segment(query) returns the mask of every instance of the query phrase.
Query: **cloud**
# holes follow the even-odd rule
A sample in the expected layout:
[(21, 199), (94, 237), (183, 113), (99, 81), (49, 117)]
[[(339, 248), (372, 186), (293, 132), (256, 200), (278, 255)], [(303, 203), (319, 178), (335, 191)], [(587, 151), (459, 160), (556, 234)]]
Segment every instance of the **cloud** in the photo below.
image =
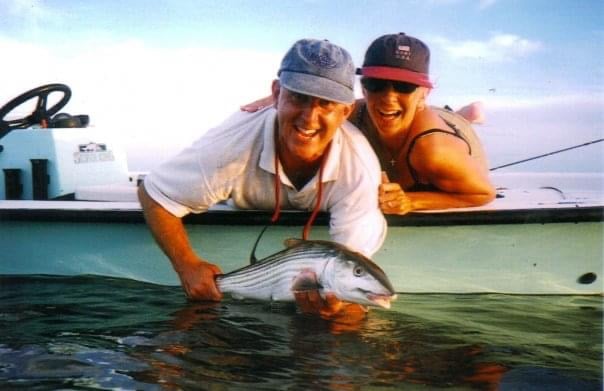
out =
[(494, 5), (497, 1), (498, 0), (479, 0), (479, 8), (482, 10), (490, 7)]
[(474, 101), (480, 101), (490, 110), (499, 110), (497, 111), (544, 109), (549, 108), (551, 112), (559, 115), (563, 112), (577, 112), (583, 110), (602, 113), (604, 109), (604, 92), (596, 89), (590, 91), (586, 90), (576, 91), (571, 93), (567, 90), (531, 89), (518, 87), (516, 88), (486, 89), (482, 90), (475, 88), (470, 91), (464, 88), (443, 90), (437, 88), (430, 93), (430, 103), (437, 106), (449, 105), (456, 109)]
[[(205, 131), (223, 120), (241, 105), (270, 94), (270, 83), (275, 77), (282, 54), (242, 49), (227, 49), (196, 47), (174, 48), (153, 47), (140, 40), (84, 44), (77, 50), (64, 51), (0, 36), (0, 46), (16, 61), (4, 61), (0, 79), (0, 106), (29, 89), (48, 83), (65, 83), (72, 89), (72, 99), (62, 111), (72, 114), (90, 114), (92, 126), (120, 135), (131, 146), (145, 145), (146, 148), (171, 146), (178, 149), (189, 144)], [(26, 106), (11, 114), (11, 117), (30, 114)]]
[(31, 16), (33, 18), (37, 18), (39, 19), (47, 16), (52, 13), (49, 8), (45, 6), (41, 0), (6, 0), (2, 3), (4, 4), (3, 8), (5, 8), (11, 15), (19, 17)]
[(481, 41), (475, 40), (470, 40), (458, 42), (454, 42), (444, 37), (438, 37), (433, 41), (438, 45), (453, 59), (477, 59), (490, 62), (503, 62), (512, 61), (529, 55), (540, 50), (542, 46), (541, 42), (523, 38), (514, 34), (493, 33), (488, 40)]
[(56, 21), (59, 16), (59, 13), (45, 5), (42, 0), (5, 0), (0, 3), (0, 15), (7, 15), (2, 22), (13, 26), (21, 28), (28, 31), (38, 31), (41, 25), (50, 21)]
[(551, 112), (559, 113), (569, 107), (573, 107), (573, 111), (583, 110), (602, 111), (604, 108), (604, 94), (599, 92), (583, 93), (579, 93), (559, 95), (541, 96), (528, 96), (520, 94), (506, 95), (489, 94), (468, 96), (460, 95), (449, 98), (459, 105), (475, 100), (483, 102), (489, 109), (498, 110), (514, 110), (521, 109), (525, 110), (549, 108)]

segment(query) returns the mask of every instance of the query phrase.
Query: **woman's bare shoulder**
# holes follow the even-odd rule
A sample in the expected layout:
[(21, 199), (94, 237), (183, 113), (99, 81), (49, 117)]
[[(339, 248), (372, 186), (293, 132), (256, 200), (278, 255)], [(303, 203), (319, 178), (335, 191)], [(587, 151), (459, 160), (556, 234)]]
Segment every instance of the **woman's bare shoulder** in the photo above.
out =
[(438, 114), (436, 111), (428, 107), (416, 113), (412, 126), (412, 130), (417, 134), (428, 130), (435, 129), (450, 130), (446, 123), (444, 121)]

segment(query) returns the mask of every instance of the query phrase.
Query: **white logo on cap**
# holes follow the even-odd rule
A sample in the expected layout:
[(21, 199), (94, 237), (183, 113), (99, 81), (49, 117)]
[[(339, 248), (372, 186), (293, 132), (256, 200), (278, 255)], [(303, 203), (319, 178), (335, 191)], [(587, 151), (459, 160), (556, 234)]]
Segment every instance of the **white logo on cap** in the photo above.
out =
[(411, 54), (410, 47), (406, 45), (399, 45), (395, 50), (395, 54), (394, 52), (395, 57), (404, 60), (410, 60)]

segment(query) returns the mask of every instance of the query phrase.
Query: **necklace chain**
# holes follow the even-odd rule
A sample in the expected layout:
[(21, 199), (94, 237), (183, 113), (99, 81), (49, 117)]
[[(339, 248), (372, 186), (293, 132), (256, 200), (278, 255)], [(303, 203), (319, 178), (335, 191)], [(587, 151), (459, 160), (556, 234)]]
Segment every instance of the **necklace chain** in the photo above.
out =
[(387, 153), (390, 158), (389, 162), (391, 167), (393, 168), (396, 166), (398, 154), (394, 154), (389, 150), (386, 148), (382, 146), (382, 150)]

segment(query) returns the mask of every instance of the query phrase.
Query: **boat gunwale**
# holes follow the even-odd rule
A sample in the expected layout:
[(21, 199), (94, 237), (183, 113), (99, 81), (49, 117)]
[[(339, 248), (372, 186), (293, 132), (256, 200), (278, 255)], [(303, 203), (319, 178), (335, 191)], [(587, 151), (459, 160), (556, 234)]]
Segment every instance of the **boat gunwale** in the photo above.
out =
[[(425, 212), (412, 212), (406, 215), (385, 215), (389, 227), (422, 226), (486, 225), (507, 224), (532, 224), (600, 222), (604, 221), (604, 206), (575, 206), (577, 207), (509, 209), (477, 210)], [(144, 217), (141, 208), (123, 209), (71, 209), (47, 207), (43, 208), (4, 208), (0, 207), (0, 222), (13, 221), (30, 221), (108, 223), (144, 223)], [(201, 225), (269, 225), (272, 213), (268, 211), (222, 208), (212, 209), (204, 213), (187, 215), (183, 218), (184, 224)], [(304, 225), (311, 212), (284, 210), (276, 225), (291, 226)], [(324, 226), (329, 225), (329, 213), (321, 212), (316, 218), (315, 225)]]

